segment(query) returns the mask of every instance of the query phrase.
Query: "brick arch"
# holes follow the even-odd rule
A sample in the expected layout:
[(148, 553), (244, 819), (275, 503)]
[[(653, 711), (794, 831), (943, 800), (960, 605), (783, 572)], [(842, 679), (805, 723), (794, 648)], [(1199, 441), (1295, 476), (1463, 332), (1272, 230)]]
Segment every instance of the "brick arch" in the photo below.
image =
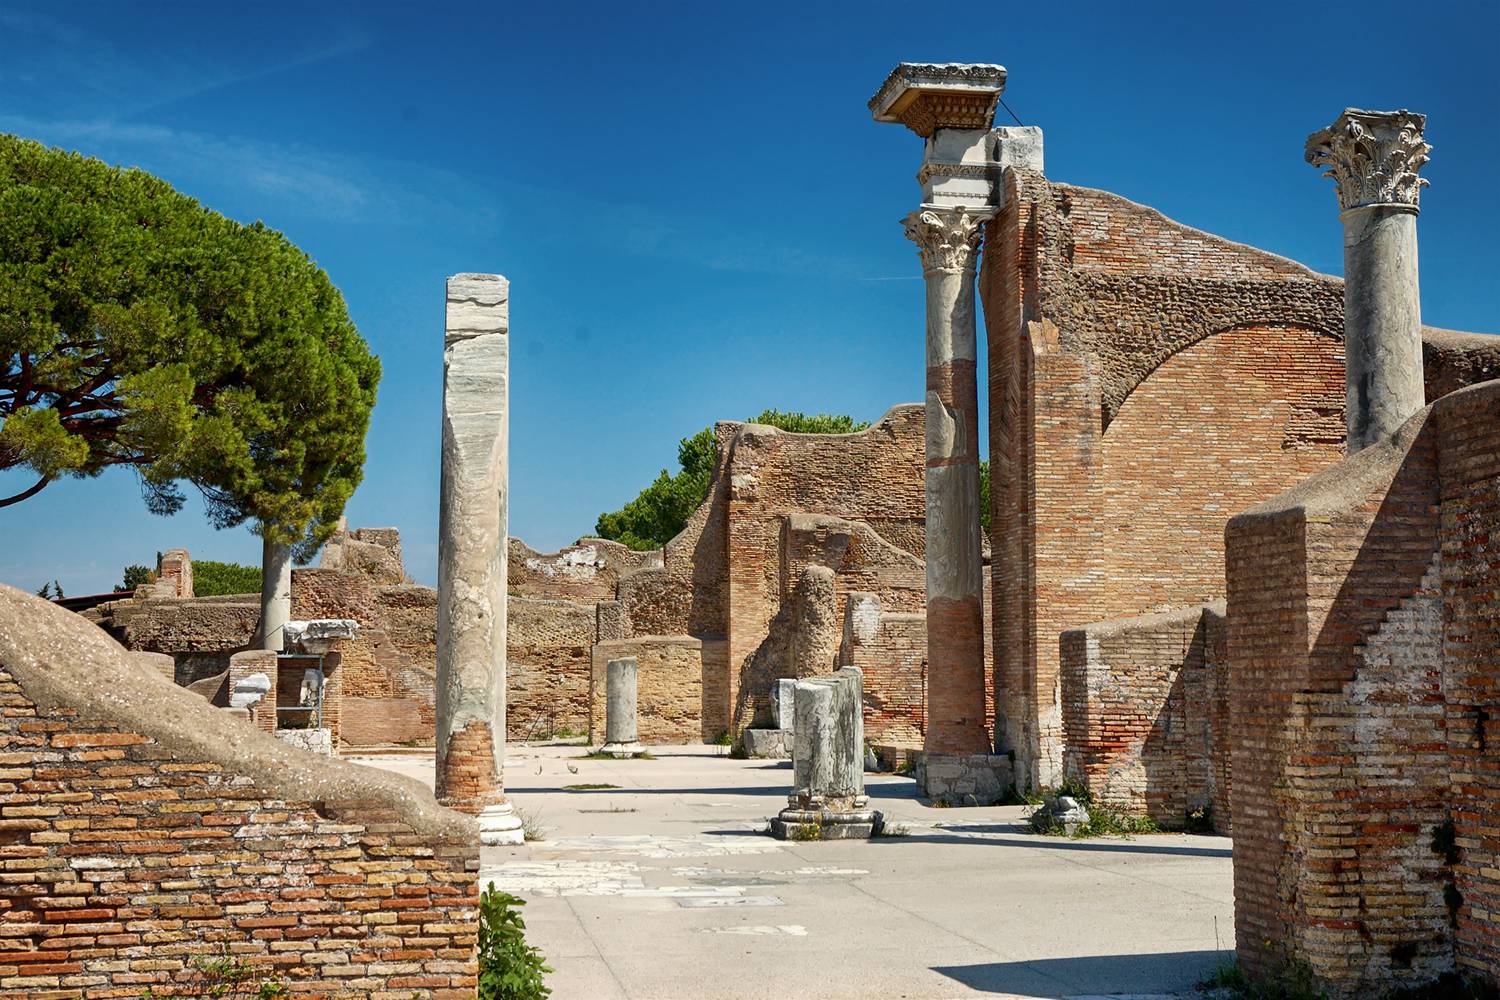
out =
[(1223, 531), (1228, 518), (1285, 490), (1342, 458), (1344, 434), (1344, 371), (1341, 341), (1308, 327), (1270, 324), (1233, 327), (1178, 349), (1135, 386), (1101, 436), (1098, 455), (1097, 520), (1105, 572), (1124, 602), (1110, 614), (1133, 614), (1212, 599), (1224, 594)]
[(1246, 333), (1270, 333), (1274, 336), (1276, 331), (1297, 332), (1329, 341), (1331, 349), (1342, 359), (1343, 332), (1300, 323), (1273, 322), (1251, 323), (1246, 322), (1208, 330), (1189, 330), (1164, 339), (1156, 345), (1157, 350), (1148, 355), (1135, 354), (1126, 365), (1106, 351), (1099, 355), (1102, 372), (1101, 382), (1107, 386), (1101, 408), (1101, 432), (1105, 432), (1124, 410), (1136, 390), (1176, 357), (1215, 337)]

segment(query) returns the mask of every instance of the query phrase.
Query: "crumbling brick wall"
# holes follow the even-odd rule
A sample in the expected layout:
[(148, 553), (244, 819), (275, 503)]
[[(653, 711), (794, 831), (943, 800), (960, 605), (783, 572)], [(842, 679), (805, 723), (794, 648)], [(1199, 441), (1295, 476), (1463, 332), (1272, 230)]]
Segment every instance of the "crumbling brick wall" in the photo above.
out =
[(914, 611), (887, 610), (882, 594), (852, 591), (846, 595), (838, 663), (860, 668), (864, 677), (864, 732), (872, 745), (919, 750), (924, 745), (927, 671), (927, 637), (925, 609)]
[[(1218, 598), (1224, 593), (1222, 531), (1228, 516), (1299, 482), (1343, 456), (1343, 283), (1285, 259), (1192, 229), (1112, 194), (1049, 181), (1039, 173), (1009, 168), (1003, 177), (1004, 207), (989, 225), (980, 281), (989, 345), (993, 616), (999, 745), (1017, 754), (1019, 781), (1050, 785), (1060, 777), (1064, 741), (1057, 636), (1093, 621), (1143, 614)], [(1429, 395), (1500, 372), (1500, 343), (1475, 335), (1427, 331)]]
[(1275, 975), (1287, 962), (1307, 966), (1326, 990), (1341, 997), (1424, 983), (1457, 967), (1494, 972), (1497, 926), (1492, 907), (1500, 886), (1492, 833), (1500, 819), (1500, 770), (1486, 749), (1500, 673), (1493, 656), (1495, 560), (1489, 537), (1499, 526), (1500, 383), (1491, 382), (1444, 397), (1409, 422), (1400, 433), (1229, 522), (1227, 560), (1237, 937), (1240, 958), (1253, 973)]
[(597, 746), (604, 742), (605, 728), (607, 664), (609, 660), (632, 656), (637, 658), (637, 728), (639, 742), (646, 745), (709, 742), (717, 735), (706, 731), (703, 698), (704, 687), (703, 644), (691, 636), (643, 636), (600, 642), (593, 647), (589, 703), (589, 731), (591, 743)]
[(512, 594), (516, 596), (596, 601), (614, 599), (616, 584), (622, 576), (642, 568), (662, 566), (662, 550), (637, 552), (617, 542), (596, 538), (583, 538), (555, 553), (538, 553), (518, 538), (510, 538), (508, 545), (508, 585)]
[(800, 435), (754, 425), (741, 426), (731, 439), (721, 476), (728, 486), (727, 543), (729, 607), (728, 692), (735, 735), (752, 723), (769, 699), (769, 691), (741, 691), (746, 672), (766, 638), (783, 601), (785, 517), (795, 514), (826, 515), (867, 524), (880, 539), (919, 558), (924, 554), (925, 498), (922, 473), (924, 450), (923, 409), (919, 406), (897, 406), (864, 432), (846, 435)]
[(595, 605), (582, 601), (542, 599), (512, 596), (509, 600), (507, 639), (507, 730), (509, 739), (529, 739), (565, 730), (582, 733), (588, 729), (591, 650), (596, 637)]
[(136, 661), (102, 632), (60, 608), (0, 586), (0, 739), (5, 743), (6, 808), (0, 820), (0, 910), (0, 991), (21, 997), (76, 996), (200, 995), (195, 962), (227, 953), (264, 974), (274, 974), (296, 993), (349, 999), (375, 996), (467, 998), (476, 990), (478, 836), (473, 821), (441, 809), (416, 782), (296, 751), (224, 714)]
[(1223, 659), (1215, 659), (1214, 625), (1223, 621), (1222, 603), (1109, 621), (1063, 632), (1060, 641), (1061, 687), (1066, 744), (1064, 766), (1066, 776), (1082, 781), (1096, 801), (1133, 815), (1148, 815), (1167, 828), (1182, 828), (1189, 814), (1201, 810), (1211, 815), (1217, 829), (1227, 833), (1229, 816), (1214, 811), (1215, 804), (1227, 805), (1227, 796), (1215, 786), (1227, 778), (1227, 753), (1220, 748), (1224, 715), (1216, 704), (1223, 689)]

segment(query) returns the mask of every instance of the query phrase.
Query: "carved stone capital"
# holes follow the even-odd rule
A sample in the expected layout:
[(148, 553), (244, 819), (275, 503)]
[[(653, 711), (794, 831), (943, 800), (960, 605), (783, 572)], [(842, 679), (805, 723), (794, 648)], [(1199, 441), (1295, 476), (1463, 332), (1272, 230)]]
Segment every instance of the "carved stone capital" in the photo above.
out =
[(1334, 123), (1308, 137), (1304, 156), (1311, 165), (1328, 168), (1325, 175), (1334, 179), (1342, 212), (1372, 206), (1396, 207), (1418, 212), (1420, 189), (1429, 182), (1417, 176), (1432, 147), (1422, 139), (1426, 116), (1408, 111), (1376, 112), (1347, 108)]
[(975, 268), (984, 217), (972, 215), (965, 209), (943, 210), (925, 208), (911, 213), (903, 220), (906, 236), (917, 244), (924, 271), (971, 271)]

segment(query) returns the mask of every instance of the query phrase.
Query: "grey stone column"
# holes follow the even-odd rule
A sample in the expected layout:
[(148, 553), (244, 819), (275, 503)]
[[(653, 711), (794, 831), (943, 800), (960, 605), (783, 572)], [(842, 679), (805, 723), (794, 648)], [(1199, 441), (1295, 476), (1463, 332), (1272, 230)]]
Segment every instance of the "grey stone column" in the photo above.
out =
[(1325, 168), (1336, 183), (1344, 231), (1344, 273), (1348, 450), (1350, 454), (1390, 435), (1425, 405), (1416, 230), (1420, 188), (1428, 183), (1417, 176), (1431, 148), (1422, 138), (1425, 116), (1407, 111), (1379, 112), (1346, 109), (1332, 125), (1309, 136), (1304, 154), (1309, 163)]
[(436, 672), (436, 791), (441, 802), (479, 817), (482, 844), (522, 843), (522, 825), (503, 793), (506, 675), (508, 460), (508, 282), (500, 275), (460, 274), (447, 279), (441, 467)]
[(793, 789), (786, 808), (772, 821), (772, 834), (780, 839), (809, 840), (868, 838), (881, 828), (881, 813), (869, 809), (864, 789), (863, 702), (862, 672), (857, 668), (845, 665), (833, 675), (797, 680), (794, 688), (795, 744), (793, 755)]
[(283, 627), (291, 618), (291, 576), (293, 560), (292, 547), (268, 539), (263, 539), (261, 609), (258, 631), (261, 649), (279, 651), (284, 650)]
[(638, 688), (638, 660), (635, 656), (609, 660), (606, 666), (606, 744), (601, 750), (617, 757), (631, 757), (643, 750), (638, 740), (637, 696)]

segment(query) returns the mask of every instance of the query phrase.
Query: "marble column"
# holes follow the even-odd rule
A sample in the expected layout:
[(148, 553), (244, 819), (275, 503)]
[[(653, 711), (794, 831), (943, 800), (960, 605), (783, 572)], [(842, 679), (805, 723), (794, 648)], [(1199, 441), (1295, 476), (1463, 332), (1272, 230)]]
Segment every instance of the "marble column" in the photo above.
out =
[(974, 276), (983, 228), (1001, 206), (1000, 176), (1008, 166), (1040, 166), (1041, 136), (1038, 129), (994, 129), (994, 115), (1008, 75), (1003, 65), (958, 63), (900, 63), (868, 102), (875, 121), (901, 124), (924, 140), (924, 154), (916, 179), (921, 189), (921, 207), (904, 220), (907, 235), (918, 245), (926, 286), (926, 618), (928, 653), (924, 751), (913, 759), (919, 794), (949, 804), (987, 804), (1002, 799), (1013, 783), (1010, 757), (995, 754), (987, 728), (983, 626)]
[(1346, 109), (1333, 124), (1308, 137), (1305, 152), (1307, 162), (1326, 169), (1336, 184), (1344, 232), (1347, 451), (1351, 454), (1390, 435), (1425, 404), (1416, 229), (1420, 189), (1429, 182), (1417, 176), (1432, 148), (1422, 139), (1426, 116), (1406, 111), (1380, 112)]
[(645, 749), (638, 742), (637, 695), (638, 686), (638, 660), (635, 656), (608, 660), (606, 667), (606, 742), (601, 751), (620, 758), (632, 757)]
[(906, 234), (918, 245), (926, 287), (926, 595), (928, 651), (928, 699), (925, 750), (947, 754), (987, 753), (982, 606), (982, 577), (974, 279), (983, 219), (960, 207), (952, 209), (923, 208), (905, 218)]
[(869, 838), (880, 831), (882, 814), (869, 808), (864, 783), (863, 696), (862, 673), (857, 667), (843, 666), (834, 674), (795, 681), (794, 697), (795, 728), (793, 760), (793, 789), (786, 808), (771, 822), (772, 833), (779, 839), (812, 840)]
[(458, 274), (447, 281), (441, 457), (436, 684), (436, 792), (441, 803), (478, 816), (482, 844), (522, 843), (522, 825), (503, 793), (506, 666), (508, 458), (508, 281), (499, 275)]
[(258, 631), (261, 649), (279, 651), (284, 649), (283, 627), (291, 619), (291, 578), (293, 559), (291, 546), (267, 539), (263, 539), (261, 609)]

